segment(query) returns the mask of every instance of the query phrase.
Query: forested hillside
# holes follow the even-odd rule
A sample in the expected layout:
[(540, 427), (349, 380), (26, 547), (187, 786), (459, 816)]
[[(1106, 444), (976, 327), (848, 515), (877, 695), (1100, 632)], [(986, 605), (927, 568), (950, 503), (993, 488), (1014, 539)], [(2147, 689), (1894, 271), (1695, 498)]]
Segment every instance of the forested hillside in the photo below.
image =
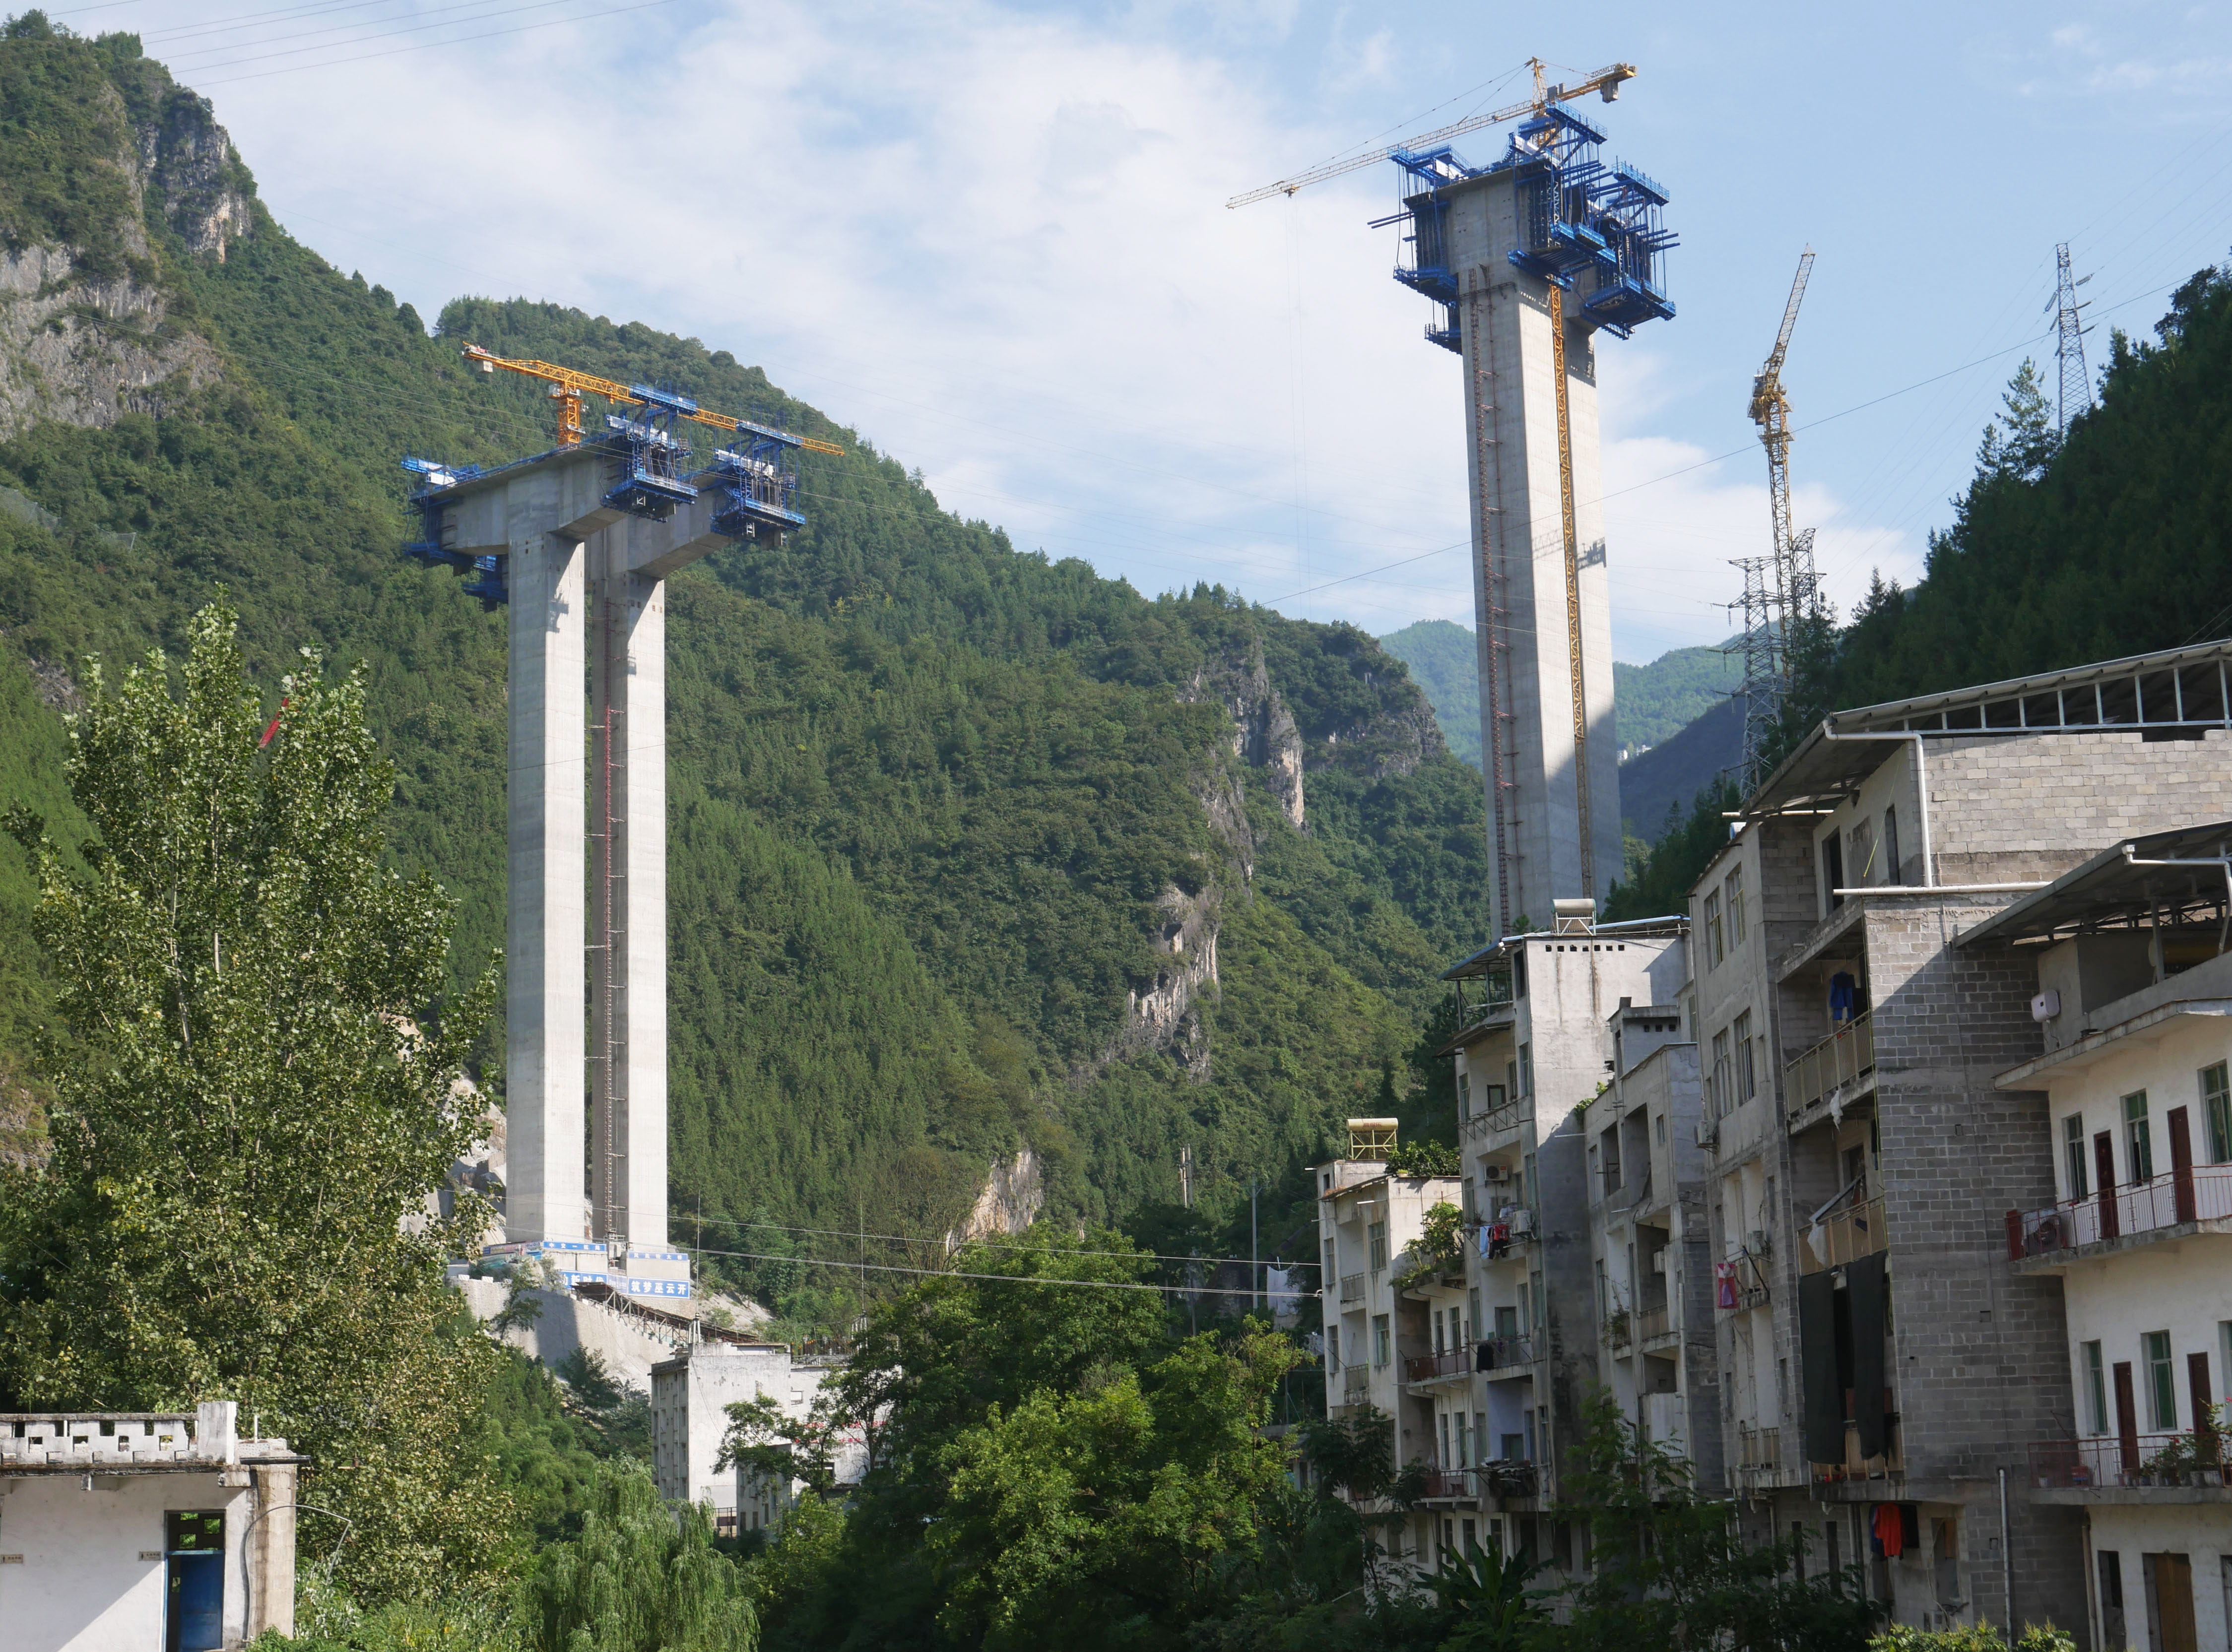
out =
[[(2026, 361), (2007, 390), (2003, 415), (1985, 429), (1972, 483), (1956, 502), (1952, 525), (1931, 534), (1924, 575), (1909, 589), (1879, 579), (1846, 623), (1803, 651), (1807, 660), (1784, 722), (1786, 746), (1829, 711), (2221, 638), (2232, 620), (2232, 271), (2210, 267), (2177, 288), (2151, 342), (2114, 331), (2096, 405), (2057, 434), (2034, 365)], [(1707, 820), (1728, 801), (1713, 794), (1653, 845), (1649, 872), (1614, 895), (1612, 910), (1622, 916), (1658, 911), (1699, 872), (1719, 840)]]
[[(1480, 939), (1477, 779), (1446, 748), (1403, 664), (1353, 628), (1293, 623), (1220, 589), (1147, 596), (947, 513), (903, 463), (768, 382), (743, 337), (704, 343), (546, 303), (458, 300), (429, 329), (380, 286), (331, 268), (269, 217), (206, 107), (123, 36), (66, 40), (29, 16), (0, 42), (0, 229), (12, 302), (1, 334), (0, 533), (0, 803), (28, 803), (67, 841), (81, 834), (59, 783), (63, 716), (87, 692), (89, 653), (117, 663), (180, 638), (185, 617), (224, 586), (268, 694), (300, 645), (369, 664), (374, 725), (401, 768), (392, 838), (405, 865), (431, 869), (461, 903), (460, 980), (502, 943), (504, 624), (444, 572), (404, 560), (403, 453), (485, 463), (548, 446), (547, 408), (531, 386), (464, 373), (459, 343), (684, 385), (707, 405), (839, 441), (847, 457), (805, 460), (802, 533), (719, 554), (674, 580), (669, 626), (674, 1204), (694, 1217), (849, 1228), (865, 1208), (892, 1231), (935, 1233), (965, 1212), (991, 1169), (1028, 1148), (1049, 1209), (1111, 1220), (1176, 1195), (1178, 1150), (1191, 1147), (1208, 1214), (1243, 1213), (1248, 1178), (1288, 1179), (1346, 1112), (1395, 1098), (1424, 1124), (1440, 1104), (1411, 1060), (1447, 960)], [(47, 1001), (22, 926), (31, 888), (16, 856), (0, 856), (0, 1058), (14, 1061)], [(500, 1095), (500, 1035), (483, 1042), (482, 1078)]]

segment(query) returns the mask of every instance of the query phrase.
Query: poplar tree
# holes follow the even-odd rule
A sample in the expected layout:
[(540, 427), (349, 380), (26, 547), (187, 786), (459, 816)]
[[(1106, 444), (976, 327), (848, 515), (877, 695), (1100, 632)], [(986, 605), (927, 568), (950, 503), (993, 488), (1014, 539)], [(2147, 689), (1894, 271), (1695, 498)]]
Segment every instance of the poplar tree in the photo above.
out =
[(469, 1198), (451, 1222), (430, 1215), (429, 1197), (480, 1130), (480, 1103), (459, 1081), (470, 1042), (492, 1010), (495, 972), (444, 1003), (452, 903), (429, 877), (401, 878), (383, 859), (394, 773), (367, 728), (362, 671), (335, 678), (305, 649), (274, 721), (250, 682), (231, 612), (220, 601), (193, 617), (182, 673), (158, 650), (114, 686), (94, 667), (87, 709), (73, 721), (68, 779), (94, 835), (66, 848), (20, 811), (8, 823), (34, 856), (42, 894), (34, 924), (52, 975), (58, 1022), (43, 1038), (36, 1066), (51, 1095), (46, 1162), (7, 1171), (0, 1225), (0, 1407), (96, 1410), (178, 1409), (215, 1397), (237, 1400), (243, 1428), (283, 1435), (313, 1460), (301, 1493), (305, 1546), (334, 1554), (340, 1580), (366, 1603), (428, 1594), (485, 1567), (510, 1515), (475, 1441), (494, 1354), (444, 1279), (444, 1261), (488, 1214)]

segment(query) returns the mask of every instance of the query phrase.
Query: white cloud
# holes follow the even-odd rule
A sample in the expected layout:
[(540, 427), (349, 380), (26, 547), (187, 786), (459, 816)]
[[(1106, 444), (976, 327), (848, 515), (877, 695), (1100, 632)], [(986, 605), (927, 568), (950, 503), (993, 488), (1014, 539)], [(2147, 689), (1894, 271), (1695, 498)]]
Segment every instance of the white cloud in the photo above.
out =
[[(430, 315), (457, 290), (551, 298), (725, 347), (926, 475), (948, 508), (1008, 526), (1019, 546), (1081, 556), (1151, 592), (1202, 578), (1275, 600), (1385, 564), (1405, 564), (1281, 604), (1385, 632), (1423, 615), (1470, 616), (1465, 556), (1420, 555), (1467, 536), (1457, 365), (1420, 337), (1428, 307), (1391, 281), (1392, 234), (1364, 227), (1389, 209), (1388, 181), (1373, 171), (1235, 212), (1224, 198), (1352, 144), (1359, 133), (1274, 107), (1248, 57), (1294, 27), (1290, 4), (1233, 5), (1181, 24), (1145, 10), (1106, 24), (1010, 12), (982, 0), (919, 0), (858, 11), (780, 3), (662, 11), (211, 88), (276, 215), (338, 263), (386, 282)], [(1765, 502), (1749, 457), (1623, 494), (1608, 503), (1623, 658), (1726, 634), (1727, 559), (1765, 541)], [(1606, 486), (1615, 492), (1709, 456), (1654, 425), (1671, 400), (1664, 363), (1641, 341), (1606, 348)], [(1342, 73), (1367, 81), (1395, 74), (1392, 37), (1341, 36)]]

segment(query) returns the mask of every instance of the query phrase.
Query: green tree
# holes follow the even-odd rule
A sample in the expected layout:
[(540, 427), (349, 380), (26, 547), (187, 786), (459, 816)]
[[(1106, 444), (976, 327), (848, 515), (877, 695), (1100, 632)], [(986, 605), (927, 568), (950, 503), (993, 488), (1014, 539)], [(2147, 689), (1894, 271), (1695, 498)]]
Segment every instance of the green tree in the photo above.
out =
[(756, 1616), (743, 1573), (714, 1546), (710, 1513), (699, 1504), (676, 1510), (660, 1498), (646, 1469), (633, 1463), (600, 1467), (580, 1537), (548, 1552), (529, 1588), (526, 1613), (530, 1636), (539, 1652), (753, 1652), (758, 1642)]
[(362, 673), (331, 681), (311, 654), (283, 683), (284, 710), (271, 741), (226, 607), (197, 614), (178, 692), (159, 651), (112, 690), (96, 666), (88, 676), (90, 705), (73, 729), (68, 782), (94, 833), (67, 857), (30, 816), (10, 820), (34, 855), (42, 892), (34, 925), (53, 972), (60, 1026), (41, 1041), (38, 1069), (52, 1092), (46, 1163), (7, 1170), (1, 1230), (0, 1377), (14, 1409), (137, 1409), (228, 1397), (314, 1459), (306, 1499), (340, 1515), (304, 1520), (309, 1548), (338, 1551), (341, 1575), (367, 1600), (413, 1595), (485, 1566), (510, 1514), (473, 1441), (476, 1419), (497, 1357), (443, 1279), (444, 1260), (487, 1213), (469, 1198), (451, 1224), (426, 1216), (427, 1198), (479, 1129), (478, 1105), (460, 1106), (457, 1087), (467, 1051), (493, 1001), (493, 975), (445, 1004), (451, 903), (429, 878), (402, 879), (382, 866), (382, 823), (395, 778), (366, 726)]
[(1175, 1629), (1214, 1601), (1219, 1560), (1256, 1549), (1259, 1509), (1284, 1481), (1285, 1448), (1259, 1434), (1279, 1379), (1294, 1358), (1289, 1343), (1259, 1330), (1227, 1348), (1202, 1335), (1145, 1370), (1114, 1373), (1068, 1395), (1041, 1388), (1010, 1410), (994, 1406), (983, 1424), (957, 1437), (941, 1454), (951, 1489), (927, 1540), (948, 1584), (940, 1622), (957, 1642), (999, 1652), (1009, 1648), (1135, 1646)]
[(762, 1396), (726, 1406), (728, 1422), (716, 1464), (717, 1471), (743, 1466), (762, 1480), (787, 1490), (795, 1482), (802, 1482), (813, 1495), (826, 1498), (835, 1491), (835, 1445), (839, 1436), (840, 1401), (827, 1390), (817, 1395), (805, 1418), (793, 1417), (775, 1401)]

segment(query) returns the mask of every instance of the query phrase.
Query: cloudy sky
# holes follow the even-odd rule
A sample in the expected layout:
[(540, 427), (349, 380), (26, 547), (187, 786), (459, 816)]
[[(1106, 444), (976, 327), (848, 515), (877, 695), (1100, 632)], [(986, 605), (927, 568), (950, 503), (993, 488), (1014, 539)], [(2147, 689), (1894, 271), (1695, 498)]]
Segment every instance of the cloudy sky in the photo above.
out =
[[(2232, 241), (2232, 24), (2218, 5), (1589, 6), (1585, 17), (1502, 3), (1375, 10), (1290, 0), (1020, 7), (970, 0), (814, 6), (773, 0), (114, 0), (52, 14), (82, 32), (127, 28), (217, 104), (276, 214), (299, 238), (432, 314), (458, 292), (553, 299), (725, 347), (925, 476), (946, 507), (1152, 592), (1207, 579), (1293, 613), (1388, 631), (1423, 617), (1470, 622), (1458, 366), (1420, 337), (1429, 307), (1392, 282), (1393, 177), (1385, 165), (1236, 212), (1235, 192), (1524, 94), (1529, 52), (1570, 80), (1616, 60), (1641, 70), (1613, 107), (1590, 103), (1609, 146), (1670, 186), (1675, 318), (1600, 351), (1617, 652), (1632, 661), (1728, 634), (1733, 558), (1766, 547), (1764, 462), (1743, 407), (1803, 246), (1820, 254), (1785, 375), (1795, 408), (1796, 520), (1814, 528), (1832, 597), (1848, 604), (1874, 569), (1911, 579), (2009, 374), (2027, 353), (2050, 366), (2054, 243), (2069, 241), (2089, 299), (2096, 370), (2112, 325), (2147, 333), (2172, 288)], [(1476, 163), (1501, 152), (1490, 131), (1459, 144)]]

